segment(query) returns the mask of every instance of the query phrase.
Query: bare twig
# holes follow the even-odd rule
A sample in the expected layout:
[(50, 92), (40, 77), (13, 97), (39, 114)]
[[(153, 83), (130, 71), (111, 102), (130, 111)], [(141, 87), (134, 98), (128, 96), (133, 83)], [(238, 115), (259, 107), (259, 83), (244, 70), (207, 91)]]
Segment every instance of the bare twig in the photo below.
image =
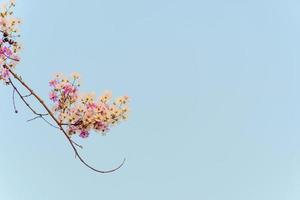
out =
[(45, 119), (46, 118), (40, 115), (37, 116), (26, 121), (29, 122), (40, 118), (41, 119), (47, 123), (49, 125), (54, 128), (59, 129), (60, 129), (60, 128), (54, 125), (47, 120)]
[(15, 92), (17, 92), (17, 93), (20, 97), (21, 99), (30, 110), (36, 115), (41, 116), (45, 116), (49, 115), (48, 113), (42, 114), (36, 112), (29, 104), (24, 98), (17, 88), (14, 84), (10, 78), (9, 77), (9, 82), (12, 86)]
[(41, 116), (37, 116), (33, 118), (32, 118), (26, 121), (29, 122), (30, 122), (36, 119), (41, 118)]
[(16, 109), (15, 98), (15, 94), (16, 90), (14, 88), (13, 91), (13, 98), (12, 96), (13, 100), (13, 105), (15, 113), (18, 113), (18, 110)]
[[(76, 141), (71, 140), (73, 144), (82, 149), (83, 149), (83, 146), (75, 142)], [(76, 158), (76, 153), (75, 156)]]
[(27, 95), (23, 95), (23, 98), (26, 98), (31, 96), (33, 94), (29, 94)]
[[(38, 115), (40, 116), (37, 116), (31, 119), (27, 120), (27, 122), (30, 122), (37, 119), (41, 118), (42, 119), (48, 124), (52, 127), (57, 129), (61, 129), (59, 127), (54, 125), (47, 120), (46, 121), (45, 117)], [(82, 145), (80, 145), (72, 140), (71, 140), (73, 144), (74, 144), (78, 147), (82, 149), (83, 148)]]

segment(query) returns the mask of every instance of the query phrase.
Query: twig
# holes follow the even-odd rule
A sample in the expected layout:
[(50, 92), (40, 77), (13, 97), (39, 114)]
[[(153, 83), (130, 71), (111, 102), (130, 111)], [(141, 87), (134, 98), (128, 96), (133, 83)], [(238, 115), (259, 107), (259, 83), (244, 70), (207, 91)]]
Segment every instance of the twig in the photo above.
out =
[(54, 125), (44, 118), (43, 116), (39, 115), (31, 119), (27, 120), (27, 122), (33, 121), (34, 120), (40, 118), (45, 121), (48, 125), (52, 126), (53, 128), (60, 129), (60, 128)]
[(21, 60), (14, 58), (13, 58), (9, 56), (8, 56), (5, 54), (3, 54), (6, 58), (14, 61), (19, 62)]
[[(71, 140), (73, 144), (74, 144), (80, 148), (83, 149), (83, 146), (78, 144), (79, 143), (74, 142), (76, 141)], [(75, 156), (76, 158), (76, 153)]]
[[(37, 119), (41, 118), (42, 119), (48, 124), (54, 128), (59, 129), (60, 129), (60, 128), (54, 125), (47, 120), (42, 116), (38, 115), (40, 116), (37, 116), (31, 119), (27, 120), (27, 122), (30, 122)], [(73, 144), (74, 144), (80, 148), (82, 149), (83, 148), (82, 145), (80, 145), (72, 140), (71, 140)]]
[(27, 94), (29, 95), (24, 95), (21, 97), (25, 98), (29, 97), (33, 94)]
[(12, 86), (15, 92), (17, 92), (17, 93), (20, 97), (21, 99), (30, 110), (36, 115), (41, 116), (45, 116), (50, 115), (46, 113), (44, 114), (37, 113), (29, 104), (23, 97), (22, 95), (16, 87), (10, 78), (9, 77), (9, 82)]
[(15, 113), (18, 113), (18, 110), (16, 109), (15, 98), (15, 94), (16, 90), (14, 88), (13, 91), (13, 98), (12, 96), (13, 100), (13, 105)]

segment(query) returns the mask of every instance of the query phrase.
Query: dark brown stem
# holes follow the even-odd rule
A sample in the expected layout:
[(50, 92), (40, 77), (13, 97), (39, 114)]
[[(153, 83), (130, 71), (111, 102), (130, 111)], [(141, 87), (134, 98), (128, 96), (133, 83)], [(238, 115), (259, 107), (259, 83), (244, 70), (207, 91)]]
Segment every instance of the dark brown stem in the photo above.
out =
[[(76, 157), (78, 157), (81, 162), (87, 167), (94, 171), (98, 172), (99, 173), (109, 173), (113, 172), (117, 170), (123, 166), (126, 160), (125, 158), (119, 166), (113, 169), (105, 171), (96, 169), (87, 163), (79, 154), (75, 146), (75, 145), (79, 146), (81, 145), (78, 145), (71, 140), (67, 133), (62, 126), (62, 125), (47, 106), (43, 100), (24, 82), (21, 78), (10, 69), (7, 67), (6, 67), (15, 79), (19, 81), (18, 82), (28, 90), (42, 106), (47, 112), (46, 116), (47, 115), (49, 115), (59, 128), (65, 136), (66, 140), (67, 139), (71, 146), (74, 151)], [(41, 114), (39, 114), (35, 112), (35, 111), (27, 102), (17, 89), (10, 79), (9, 80), (12, 86), (16, 91), (22, 100), (29, 109), (35, 114), (39, 116), (44, 116)]]

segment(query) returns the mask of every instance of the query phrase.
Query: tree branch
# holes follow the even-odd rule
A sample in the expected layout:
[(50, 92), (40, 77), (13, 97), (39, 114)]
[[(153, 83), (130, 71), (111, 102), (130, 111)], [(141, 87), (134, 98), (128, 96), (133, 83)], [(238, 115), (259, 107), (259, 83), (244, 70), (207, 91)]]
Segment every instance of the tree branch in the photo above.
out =
[(16, 74), (9, 68), (5, 66), (3, 66), (7, 69), (8, 69), (11, 74), (23, 87), (27, 89), (32, 96), (36, 99), (47, 112), (47, 114), (40, 114), (35, 111), (27, 102), (21, 94), (13, 83), (9, 77), (9, 82), (25, 104), (33, 113), (42, 118), (47, 115), (52, 118), (58, 127), (64, 135), (70, 144), (74, 152), (76, 157), (78, 157), (81, 162), (87, 167), (96, 172), (101, 173), (109, 173), (113, 172), (117, 170), (123, 166), (126, 160), (125, 158), (119, 166), (113, 169), (105, 171), (103, 170), (99, 170), (93, 167), (86, 162), (80, 155), (77, 150), (75, 146), (81, 147), (81, 145), (79, 145), (73, 141), (71, 139), (68, 135), (67, 133), (62, 126), (62, 124), (58, 121), (54, 115), (44, 102), (28, 85)]

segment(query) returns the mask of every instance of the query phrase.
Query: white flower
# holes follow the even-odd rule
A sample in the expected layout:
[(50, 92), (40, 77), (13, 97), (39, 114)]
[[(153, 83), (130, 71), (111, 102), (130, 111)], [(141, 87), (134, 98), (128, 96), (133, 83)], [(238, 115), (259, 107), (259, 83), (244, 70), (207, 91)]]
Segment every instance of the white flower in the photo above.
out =
[(1, 10), (3, 12), (5, 12), (7, 8), (7, 4), (8, 3), (4, 2), (0, 4)]
[(80, 75), (79, 73), (75, 72), (74, 71), (71, 75), (73, 79), (79, 79)]
[(10, 3), (14, 5), (16, 4), (16, 0), (10, 0)]

